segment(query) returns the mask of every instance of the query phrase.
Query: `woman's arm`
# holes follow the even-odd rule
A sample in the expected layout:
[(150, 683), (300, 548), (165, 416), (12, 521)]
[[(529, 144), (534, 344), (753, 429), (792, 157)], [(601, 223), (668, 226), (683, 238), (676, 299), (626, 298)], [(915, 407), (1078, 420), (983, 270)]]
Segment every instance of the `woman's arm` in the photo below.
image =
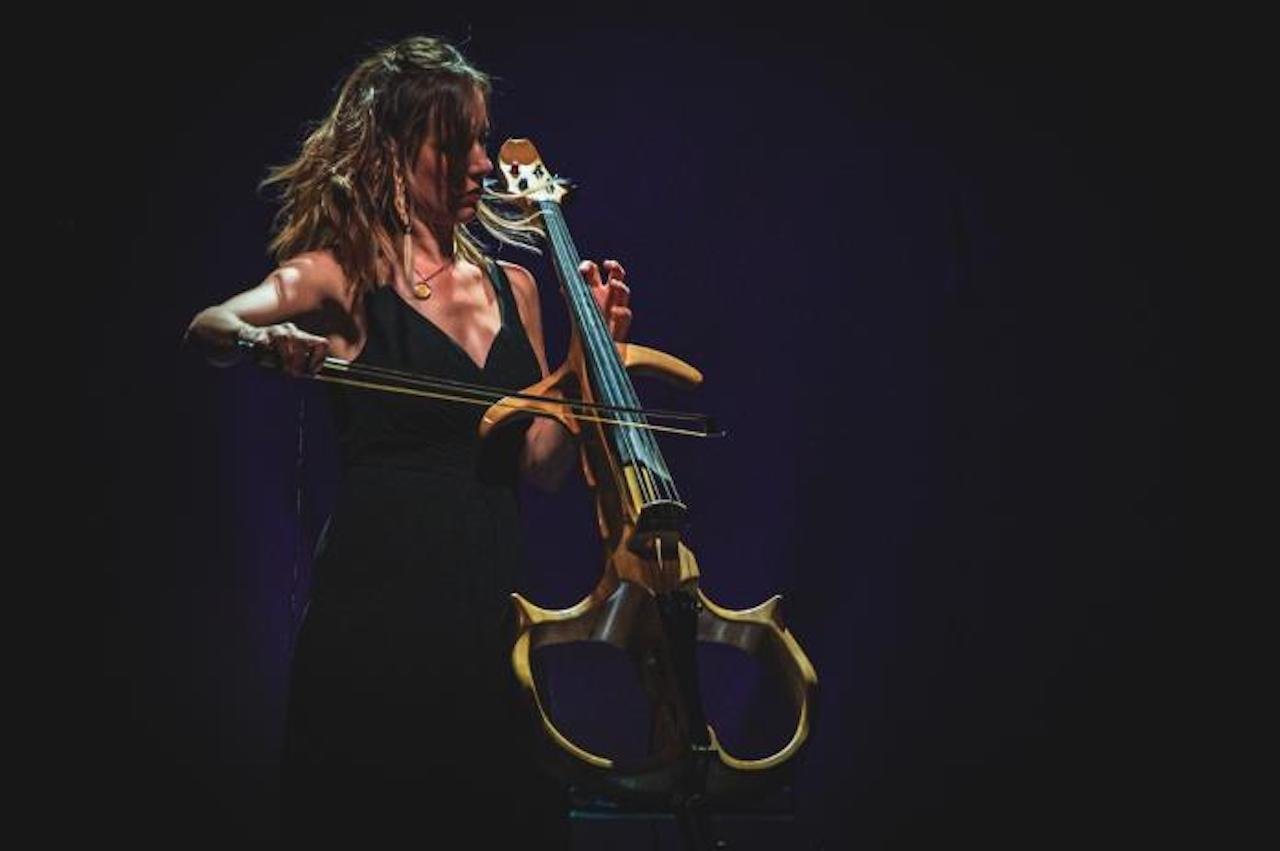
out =
[[(558, 489), (575, 458), (576, 446), (570, 434), (555, 420), (545, 417), (535, 417), (528, 430), (520, 461), (522, 474), (546, 492)], [(608, 276), (608, 281), (601, 282), (600, 270), (595, 263), (583, 261), (581, 269), (603, 314), (607, 317), (611, 333), (616, 340), (624, 340), (630, 327), (629, 289), (624, 282), (625, 270), (617, 261), (607, 260), (603, 264)], [(538, 294), (535, 281), (528, 271), (514, 264), (502, 264), (515, 293), (520, 315), (543, 376), (548, 374)]]
[(297, 256), (276, 269), (259, 284), (197, 314), (189, 325), (184, 342), (202, 352), (211, 363), (222, 367), (243, 359), (244, 349), (237, 344), (242, 341), (272, 351), (279, 359), (284, 370), (295, 375), (317, 371), (329, 351), (329, 339), (299, 329), (291, 320), (317, 313), (335, 299), (346, 304), (344, 278), (340, 267), (328, 251), (314, 251)]

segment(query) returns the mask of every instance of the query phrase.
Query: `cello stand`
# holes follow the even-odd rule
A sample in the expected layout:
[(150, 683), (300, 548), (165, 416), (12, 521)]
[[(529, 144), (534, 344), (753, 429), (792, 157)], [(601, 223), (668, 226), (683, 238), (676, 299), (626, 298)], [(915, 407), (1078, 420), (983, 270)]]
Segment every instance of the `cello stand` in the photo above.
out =
[(701, 796), (695, 795), (673, 801), (672, 810), (681, 838), (684, 851), (726, 851), (729, 847), (726, 841), (714, 839), (712, 835), (709, 814), (706, 809), (704, 801)]
[(684, 851), (719, 851), (728, 847), (727, 843), (713, 839), (705, 793), (707, 772), (713, 753), (709, 747), (695, 747), (692, 751), (692, 757), (680, 788), (672, 795), (671, 810), (681, 835)]
[(673, 798), (666, 806), (648, 807), (632, 805), (607, 797), (590, 796), (579, 789), (571, 789), (571, 851), (656, 851), (776, 851), (780, 849), (808, 849), (814, 847), (797, 821), (789, 789), (781, 789), (777, 795), (744, 807), (721, 807), (700, 796)]

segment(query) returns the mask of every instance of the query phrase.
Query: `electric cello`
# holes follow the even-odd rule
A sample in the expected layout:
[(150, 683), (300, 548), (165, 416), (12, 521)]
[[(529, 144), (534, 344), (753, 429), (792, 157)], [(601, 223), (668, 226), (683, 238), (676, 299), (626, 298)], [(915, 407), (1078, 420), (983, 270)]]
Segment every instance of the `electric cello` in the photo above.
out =
[[(771, 790), (782, 780), (811, 732), (817, 684), (815, 669), (782, 619), (778, 595), (751, 609), (731, 610), (715, 604), (701, 589), (698, 563), (683, 538), (688, 513), (631, 380), (631, 373), (660, 375), (692, 388), (702, 382), (702, 373), (677, 357), (631, 342), (614, 342), (578, 268), (580, 260), (561, 210), (570, 185), (550, 172), (529, 140), (513, 139), (503, 144), (498, 157), (506, 190), (495, 194), (536, 226), (566, 297), (572, 331), (565, 362), (538, 383), (489, 407), (479, 424), (481, 437), (522, 413), (553, 417), (579, 439), (582, 471), (594, 499), (604, 565), (597, 585), (576, 604), (561, 610), (545, 609), (518, 594), (512, 595), (520, 625), (510, 658), (554, 767), (570, 782), (635, 802), (666, 806), (734, 800)], [(650, 749), (644, 756), (624, 760), (592, 752), (555, 724), (535, 676), (535, 654), (542, 648), (572, 642), (606, 642), (629, 655), (650, 705)], [(758, 758), (737, 757), (725, 750), (705, 716), (699, 689), (696, 649), (699, 642), (731, 646), (756, 658), (783, 683), (795, 719), (789, 740), (774, 753)], [(578, 411), (609, 411), (609, 416), (579, 416)], [(580, 408), (556, 400), (557, 396), (579, 400)]]

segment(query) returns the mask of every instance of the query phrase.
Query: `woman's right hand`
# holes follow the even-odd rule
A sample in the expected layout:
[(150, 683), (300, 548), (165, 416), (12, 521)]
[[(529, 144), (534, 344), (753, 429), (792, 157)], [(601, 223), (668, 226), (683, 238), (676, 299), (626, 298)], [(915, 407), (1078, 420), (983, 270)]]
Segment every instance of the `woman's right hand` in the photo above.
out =
[(277, 365), (286, 373), (295, 376), (313, 374), (319, 370), (328, 354), (329, 342), (326, 338), (301, 331), (292, 321), (260, 327), (251, 326), (240, 333), (240, 339), (252, 344), (258, 352), (264, 353), (271, 363)]

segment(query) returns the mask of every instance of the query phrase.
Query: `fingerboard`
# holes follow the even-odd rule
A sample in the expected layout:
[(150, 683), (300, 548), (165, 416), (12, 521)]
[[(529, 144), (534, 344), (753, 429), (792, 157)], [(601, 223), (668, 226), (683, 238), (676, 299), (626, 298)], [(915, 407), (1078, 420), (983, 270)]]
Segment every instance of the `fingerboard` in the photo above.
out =
[[(552, 252), (553, 265), (565, 294), (573, 320), (579, 331), (590, 382), (597, 401), (610, 405), (638, 409), (642, 407), (629, 376), (619, 356), (605, 321), (579, 269), (581, 260), (556, 201), (538, 200), (538, 205)], [(622, 465), (632, 464), (644, 468), (652, 478), (655, 499), (681, 502), (660, 449), (642, 413), (618, 413), (617, 419), (630, 425), (605, 425)]]

